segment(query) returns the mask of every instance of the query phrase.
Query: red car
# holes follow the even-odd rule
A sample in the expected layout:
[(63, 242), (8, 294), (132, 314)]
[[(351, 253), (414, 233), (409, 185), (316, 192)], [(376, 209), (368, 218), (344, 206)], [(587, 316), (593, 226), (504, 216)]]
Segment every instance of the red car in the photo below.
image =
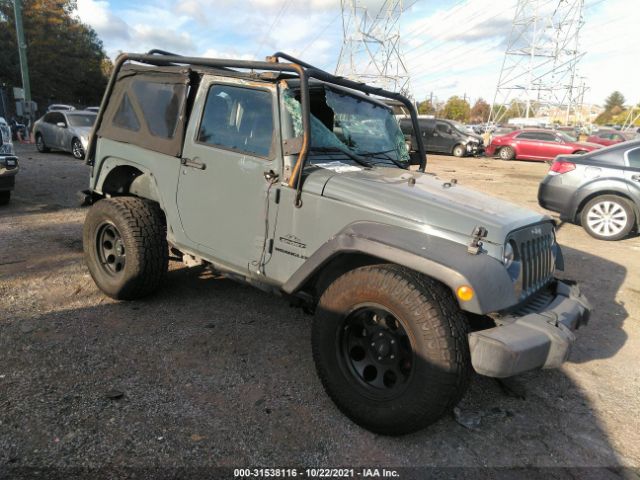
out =
[(600, 130), (589, 137), (588, 137), (587, 141), (605, 146), (609, 146), (618, 143), (620, 143), (627, 140), (622, 134), (614, 130)]
[(602, 147), (598, 144), (575, 141), (564, 133), (541, 129), (537, 130), (528, 129), (526, 130), (517, 130), (505, 135), (494, 137), (485, 152), (489, 156), (498, 156), (504, 160), (520, 159), (527, 160), (539, 160), (543, 161), (553, 159), (558, 155), (565, 154), (583, 154)]

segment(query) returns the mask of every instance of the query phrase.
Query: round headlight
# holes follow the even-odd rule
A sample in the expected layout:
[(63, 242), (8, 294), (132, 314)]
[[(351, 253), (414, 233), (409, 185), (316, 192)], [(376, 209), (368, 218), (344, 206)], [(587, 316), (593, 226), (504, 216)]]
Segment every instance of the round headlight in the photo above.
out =
[(506, 268), (509, 268), (512, 264), (515, 258), (515, 253), (512, 245), (510, 241), (505, 244), (503, 255), (503, 262)]

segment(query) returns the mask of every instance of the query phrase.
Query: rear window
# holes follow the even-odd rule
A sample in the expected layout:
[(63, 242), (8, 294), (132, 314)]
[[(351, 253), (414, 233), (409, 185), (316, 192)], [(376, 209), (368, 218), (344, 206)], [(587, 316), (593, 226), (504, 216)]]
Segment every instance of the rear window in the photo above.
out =
[(165, 138), (173, 138), (176, 128), (179, 112), (182, 106), (182, 100), (185, 94), (185, 85), (175, 84), (156, 83), (143, 80), (137, 80), (133, 82), (133, 92), (143, 112), (145, 121), (149, 130), (152, 135)]
[(140, 128), (140, 123), (137, 117), (127, 94), (125, 92), (113, 120), (113, 124), (118, 127), (128, 130), (135, 131), (137, 132)]
[(640, 148), (636, 148), (636, 149), (631, 150), (627, 153), (627, 157), (629, 162), (630, 167), (640, 169)]

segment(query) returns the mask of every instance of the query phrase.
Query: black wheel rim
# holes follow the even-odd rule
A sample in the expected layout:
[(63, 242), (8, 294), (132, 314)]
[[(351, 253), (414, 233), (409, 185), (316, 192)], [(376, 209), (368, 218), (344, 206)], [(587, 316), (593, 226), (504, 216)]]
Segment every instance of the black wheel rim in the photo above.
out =
[(111, 222), (104, 222), (97, 230), (96, 242), (97, 254), (102, 269), (108, 274), (112, 276), (118, 276), (123, 274), (126, 261), (126, 255), (124, 242), (117, 228)]
[(401, 321), (386, 308), (378, 305), (360, 306), (345, 318), (339, 340), (339, 356), (345, 370), (366, 392), (368, 396), (378, 399), (388, 399), (396, 397), (402, 393), (410, 381), (415, 365), (415, 357), (410, 339)]

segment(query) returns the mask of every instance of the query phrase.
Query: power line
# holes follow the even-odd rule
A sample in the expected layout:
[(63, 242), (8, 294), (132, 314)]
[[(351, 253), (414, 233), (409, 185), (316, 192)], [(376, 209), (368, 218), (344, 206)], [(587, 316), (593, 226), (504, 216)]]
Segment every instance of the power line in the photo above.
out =
[(260, 42), (257, 51), (258, 55), (260, 50), (271, 33), (271, 32), (280, 19), (283, 13), (288, 6), (292, 0), (286, 0), (282, 5), (276, 16), (267, 31), (263, 36)]

